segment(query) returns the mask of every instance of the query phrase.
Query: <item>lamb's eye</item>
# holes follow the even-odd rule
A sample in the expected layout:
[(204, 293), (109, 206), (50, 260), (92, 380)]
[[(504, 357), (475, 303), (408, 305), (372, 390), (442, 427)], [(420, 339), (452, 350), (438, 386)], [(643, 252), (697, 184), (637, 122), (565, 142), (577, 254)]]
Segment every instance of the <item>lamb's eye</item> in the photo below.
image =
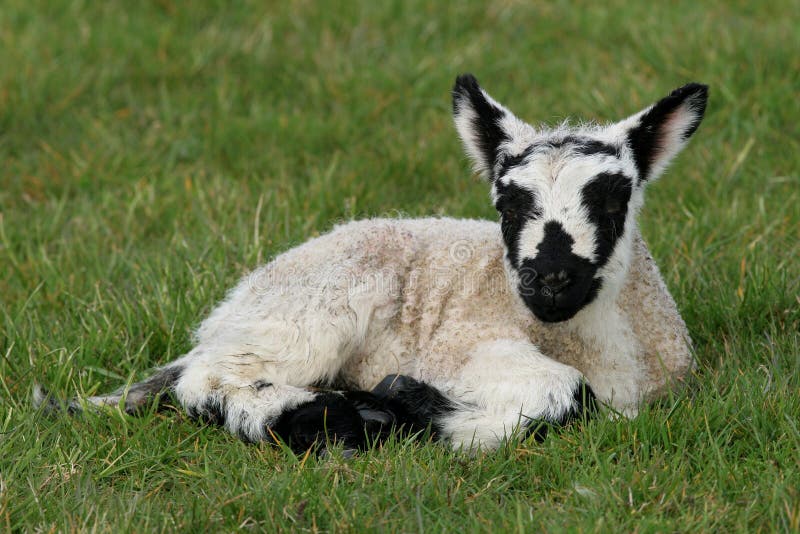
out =
[(621, 210), (621, 204), (619, 199), (615, 197), (611, 196), (607, 197), (605, 205), (605, 211), (607, 214), (612, 215), (619, 213)]
[(514, 221), (517, 219), (517, 214), (516, 210), (509, 208), (503, 210), (502, 215), (504, 220), (509, 222)]

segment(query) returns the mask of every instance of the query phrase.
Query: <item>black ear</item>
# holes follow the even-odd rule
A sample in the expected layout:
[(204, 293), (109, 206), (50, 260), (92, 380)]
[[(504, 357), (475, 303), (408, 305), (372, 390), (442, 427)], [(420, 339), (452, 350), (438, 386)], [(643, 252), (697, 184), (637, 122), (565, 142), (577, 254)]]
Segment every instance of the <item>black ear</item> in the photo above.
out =
[(488, 178), (492, 178), (494, 168), (501, 154), (501, 144), (510, 141), (510, 136), (504, 124), (507, 120), (516, 121), (515, 117), (501, 105), (492, 99), (480, 86), (476, 78), (470, 74), (464, 74), (457, 77), (452, 93), (453, 99), (453, 112), (455, 125), (467, 153), (473, 162), (475, 169)]
[(691, 83), (675, 90), (669, 95), (650, 107), (622, 122), (627, 131), (627, 143), (632, 150), (639, 177), (639, 182), (655, 179), (660, 175), (674, 156), (683, 148), (690, 137), (694, 134), (703, 118), (708, 98), (708, 86), (697, 83)]

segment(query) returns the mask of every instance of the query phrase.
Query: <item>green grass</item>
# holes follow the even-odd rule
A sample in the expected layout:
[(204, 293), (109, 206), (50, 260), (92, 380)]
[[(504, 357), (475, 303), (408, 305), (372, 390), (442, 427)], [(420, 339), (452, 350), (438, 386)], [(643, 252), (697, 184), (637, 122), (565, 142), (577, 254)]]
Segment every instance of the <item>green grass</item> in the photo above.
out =
[[(346, 3), (280, 2), (70, 1), (6, 0), (0, 10), (0, 510), (0, 531), (97, 531), (279, 529), (305, 531), (797, 531), (800, 527), (800, 116), (800, 24), (795, 1), (641, 2), (532, 3), (508, 1), (443, 4), (419, 1)], [(451, 124), (449, 90), (457, 72), (473, 71), (491, 93), (527, 120), (554, 122), (568, 116), (612, 120), (624, 117), (689, 80), (710, 83), (712, 94), (706, 120), (685, 153), (649, 193), (642, 228), (691, 330), (700, 363), (694, 387), (630, 421), (595, 421), (550, 437), (544, 444), (517, 443), (471, 459), (434, 444), (394, 443), (349, 461), (297, 458), (271, 446), (247, 446), (216, 428), (202, 428), (177, 412), (130, 418), (115, 414), (46, 420), (31, 407), (31, 386), (40, 380), (62, 395), (109, 390), (188, 350), (191, 330), (244, 271), (344, 219), (391, 213), (494, 217), (485, 185), (470, 174)]]

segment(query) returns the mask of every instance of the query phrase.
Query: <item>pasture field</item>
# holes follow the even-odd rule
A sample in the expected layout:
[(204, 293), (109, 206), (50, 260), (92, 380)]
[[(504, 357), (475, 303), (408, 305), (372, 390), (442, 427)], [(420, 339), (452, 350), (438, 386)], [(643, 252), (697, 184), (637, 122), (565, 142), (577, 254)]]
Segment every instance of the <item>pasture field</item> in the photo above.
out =
[[(800, 25), (796, 0), (677, 2), (461, 2), (159, 1), (4, 0), (0, 13), (0, 531), (103, 531), (491, 532), (799, 531), (800, 517)], [(690, 328), (700, 365), (690, 387), (630, 420), (596, 420), (550, 435), (544, 443), (511, 442), (498, 451), (469, 457), (432, 443), (394, 442), (350, 460), (297, 458), (272, 445), (246, 445), (215, 427), (202, 427), (174, 410), (131, 419), (114, 410), (77, 418), (45, 418), (31, 407), (31, 385), (40, 380), (60, 396), (108, 391), (189, 349), (192, 329), (244, 272), (329, 227), (338, 221), (374, 215), (495, 217), (486, 185), (471, 174), (452, 125), (449, 92), (457, 73), (474, 72), (490, 93), (528, 121), (555, 123), (569, 116), (601, 121), (620, 120), (690, 80), (711, 85), (707, 117), (683, 155), (649, 191), (641, 227)]]

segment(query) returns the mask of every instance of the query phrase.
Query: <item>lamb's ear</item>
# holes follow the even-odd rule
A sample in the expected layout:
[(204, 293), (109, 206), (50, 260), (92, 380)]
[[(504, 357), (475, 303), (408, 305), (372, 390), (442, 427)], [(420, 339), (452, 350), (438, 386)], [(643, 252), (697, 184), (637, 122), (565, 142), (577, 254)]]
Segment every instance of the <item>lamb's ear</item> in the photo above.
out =
[(708, 86), (696, 83), (691, 83), (675, 90), (669, 95), (648, 108), (621, 122), (621, 126), (626, 129), (627, 142), (632, 150), (639, 177), (639, 182), (653, 180), (660, 175), (674, 156), (682, 149), (698, 127), (703, 118), (706, 107), (708, 92)]
[(453, 113), (455, 125), (467, 153), (473, 163), (475, 170), (491, 181), (494, 177), (494, 169), (502, 155), (502, 144), (508, 143), (524, 124), (509, 111), (489, 96), (480, 86), (476, 78), (470, 74), (464, 74), (457, 77), (453, 90)]

